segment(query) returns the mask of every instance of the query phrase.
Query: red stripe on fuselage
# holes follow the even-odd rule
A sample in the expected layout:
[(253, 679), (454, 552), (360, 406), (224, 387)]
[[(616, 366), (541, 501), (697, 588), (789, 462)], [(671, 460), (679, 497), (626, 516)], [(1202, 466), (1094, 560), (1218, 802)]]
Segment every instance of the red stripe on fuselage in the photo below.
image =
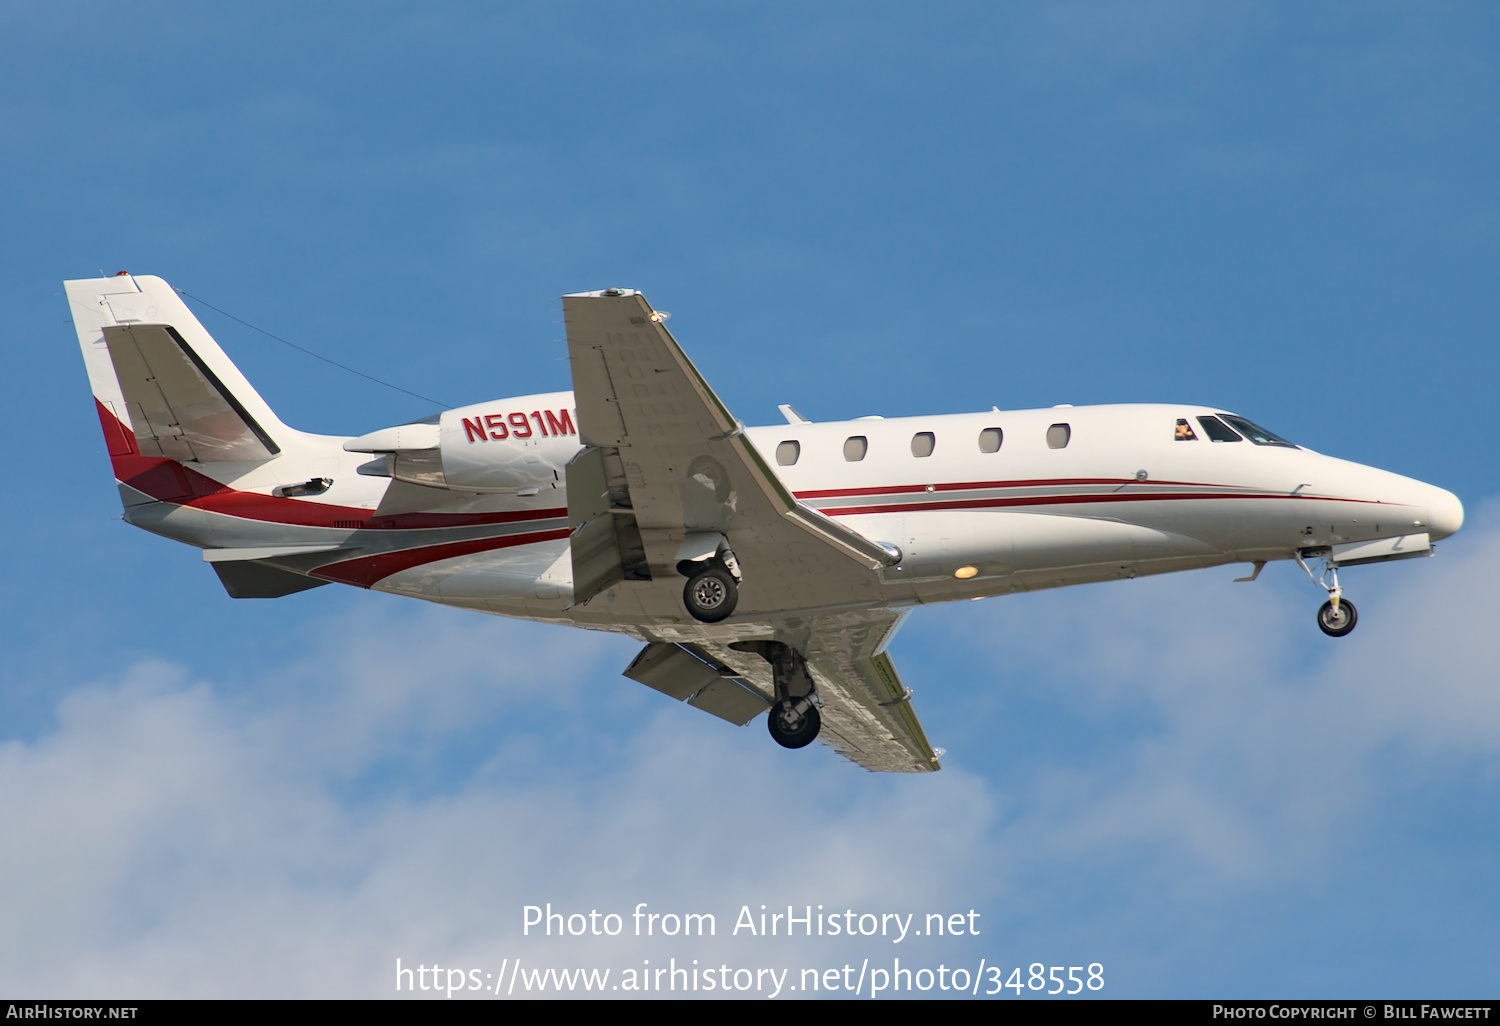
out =
[(439, 544), (357, 558), (325, 565), (310, 572), (311, 576), (331, 581), (369, 588), (382, 579), (398, 572), (441, 560), (486, 551), (566, 538), (572, 533), (567, 528), (499, 537)]
[(96, 405), (107, 440), (111, 439), (111, 424), (129, 444), (131, 454), (110, 457), (117, 480), (156, 500), (255, 521), (298, 526), (327, 527), (401, 530), (494, 525), (553, 519), (566, 516), (566, 508), (480, 513), (407, 513), (377, 516), (374, 510), (241, 491), (229, 487), (170, 458), (141, 456), (134, 433), (117, 419), (96, 398)]
[(1383, 504), (1378, 501), (1317, 496), (1296, 496), (1274, 493), (1179, 493), (1133, 494), (1116, 494), (1031, 496), (838, 507), (819, 507), (819, 512), (833, 516), (920, 511), (961, 510), (1033, 506), (1124, 502), (1243, 499), (1288, 499), (1312, 501), (1328, 501), (1367, 504)]
[[(1138, 485), (1143, 484), (1137, 478), (1053, 478), (1049, 479), (1027, 479), (1000, 481), (961, 482), (810, 490), (798, 491), (793, 494), (799, 499), (811, 499), (918, 493), (933, 491), (939, 492), (1032, 487), (1057, 487), (1099, 485), (1107, 486)], [(1219, 488), (1231, 488), (1236, 486), (1220, 483), (1206, 483), (1169, 480), (1151, 480), (1148, 485)]]

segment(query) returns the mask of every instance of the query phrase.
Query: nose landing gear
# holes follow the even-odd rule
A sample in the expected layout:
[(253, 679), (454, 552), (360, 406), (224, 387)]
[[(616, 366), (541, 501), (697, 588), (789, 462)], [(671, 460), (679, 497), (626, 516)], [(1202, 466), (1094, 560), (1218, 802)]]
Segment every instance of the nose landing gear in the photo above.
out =
[(1331, 550), (1306, 552), (1306, 554), (1322, 560), (1322, 568), (1316, 575), (1307, 564), (1302, 551), (1296, 552), (1296, 561), (1313, 582), (1327, 591), (1330, 599), (1318, 609), (1317, 622), (1321, 631), (1331, 637), (1342, 637), (1352, 632), (1357, 623), (1357, 610), (1353, 603), (1343, 599), (1338, 577), (1338, 566), (1331, 561)]
[(1357, 610), (1351, 602), (1339, 600), (1338, 605), (1331, 599), (1321, 606), (1317, 614), (1318, 627), (1329, 637), (1341, 637), (1351, 632), (1357, 624)]

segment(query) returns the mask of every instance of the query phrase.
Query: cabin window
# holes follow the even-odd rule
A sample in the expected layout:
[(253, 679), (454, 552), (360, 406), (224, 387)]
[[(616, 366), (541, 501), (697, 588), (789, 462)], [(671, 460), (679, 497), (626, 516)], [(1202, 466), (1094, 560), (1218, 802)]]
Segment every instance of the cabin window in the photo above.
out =
[(1201, 416), (1196, 418), (1212, 442), (1237, 442), (1243, 439), (1216, 416)]
[(1267, 445), (1294, 448), (1299, 448), (1293, 444), (1241, 417), (1225, 414), (1222, 419), (1227, 422), (1257, 445)]
[(1049, 425), (1046, 435), (1047, 445), (1053, 449), (1064, 449), (1069, 444), (1071, 432), (1070, 425), (1065, 423)]
[(867, 438), (863, 436), (852, 436), (845, 441), (843, 448), (843, 453), (846, 461), (855, 462), (863, 460), (867, 454), (868, 446)]
[(1176, 422), (1174, 439), (1179, 441), (1190, 440), (1197, 440), (1197, 436), (1187, 420), (1179, 418)]
[(780, 443), (776, 450), (776, 458), (779, 465), (788, 466), (796, 464), (800, 455), (800, 445), (798, 441), (788, 440)]
[(979, 448), (982, 453), (993, 453), (1000, 450), (1003, 440), (1003, 431), (997, 427), (991, 427), (981, 431), (979, 435)]
[(911, 442), (911, 453), (917, 457), (927, 457), (933, 453), (935, 446), (935, 435), (931, 432), (921, 432), (914, 435)]

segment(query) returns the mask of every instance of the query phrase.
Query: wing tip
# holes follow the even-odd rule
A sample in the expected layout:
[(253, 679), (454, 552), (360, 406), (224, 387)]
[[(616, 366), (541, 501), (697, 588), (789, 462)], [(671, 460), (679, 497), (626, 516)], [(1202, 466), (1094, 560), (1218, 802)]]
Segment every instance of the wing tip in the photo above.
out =
[(589, 298), (615, 298), (637, 296), (641, 295), (640, 290), (615, 287), (605, 289), (566, 294), (562, 298), (566, 299)]

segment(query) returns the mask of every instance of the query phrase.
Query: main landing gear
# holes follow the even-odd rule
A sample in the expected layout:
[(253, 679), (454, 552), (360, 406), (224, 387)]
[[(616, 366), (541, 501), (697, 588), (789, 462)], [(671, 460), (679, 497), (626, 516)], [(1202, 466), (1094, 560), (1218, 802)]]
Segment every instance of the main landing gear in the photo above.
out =
[[(778, 641), (742, 641), (731, 645), (736, 650), (758, 654), (771, 665), (775, 696), (768, 713), (768, 729), (774, 740), (783, 747), (797, 749), (812, 744), (821, 730), (820, 701), (804, 657), (794, 646)], [(678, 555), (703, 554), (703, 558), (680, 559), (677, 571), (688, 579), (683, 592), (684, 605), (692, 617), (703, 623), (718, 623), (732, 615), (738, 601), (738, 588), (742, 576), (737, 560), (724, 539), (719, 538), (717, 549), (700, 547), (694, 553), (696, 539), (690, 537)]]
[(688, 578), (683, 594), (684, 605), (691, 616), (703, 623), (717, 623), (732, 615), (738, 602), (738, 584), (742, 578), (737, 561), (729, 549), (725, 546), (718, 554), (709, 559), (699, 560), (683, 560), (677, 564), (677, 571)]
[(773, 705), (768, 714), (768, 726), (770, 734), (779, 745), (789, 749), (799, 749), (813, 742), (820, 732), (821, 720), (817, 707), (812, 703), (811, 695), (798, 700), (780, 700)]
[[(1331, 560), (1331, 551), (1304, 551), (1296, 553), (1296, 561), (1313, 582), (1327, 591), (1330, 599), (1318, 609), (1317, 620), (1319, 628), (1329, 637), (1342, 637), (1352, 632), (1356, 625), (1358, 617), (1357, 610), (1353, 603), (1343, 599), (1338, 577), (1338, 567)], [(1305, 555), (1321, 558), (1324, 565), (1316, 576), (1305, 560)]]
[(691, 576), (684, 588), (684, 603), (688, 611), (695, 619), (705, 623), (717, 623), (732, 615), (738, 599), (737, 585), (733, 577), (725, 570), (716, 566), (709, 566)]
[(777, 641), (745, 641), (730, 646), (737, 650), (758, 653), (771, 665), (776, 696), (768, 714), (768, 729), (773, 739), (781, 746), (791, 749), (802, 748), (812, 743), (820, 733), (821, 721), (815, 687), (803, 656), (792, 646)]

